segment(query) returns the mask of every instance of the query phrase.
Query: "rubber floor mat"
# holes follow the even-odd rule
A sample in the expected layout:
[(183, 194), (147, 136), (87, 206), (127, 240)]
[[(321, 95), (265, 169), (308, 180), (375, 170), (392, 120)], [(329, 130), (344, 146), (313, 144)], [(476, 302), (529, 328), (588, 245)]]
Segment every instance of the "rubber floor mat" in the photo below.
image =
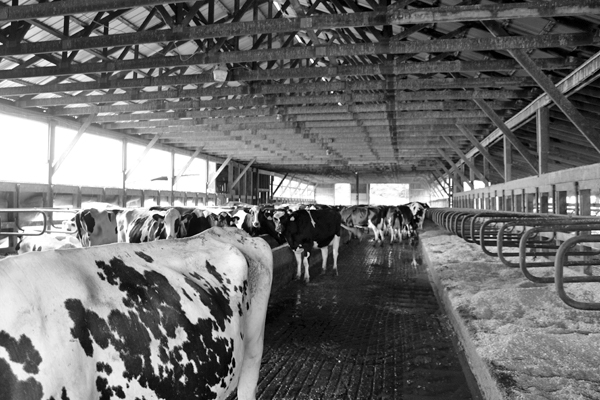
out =
[(338, 262), (339, 276), (332, 276), (330, 255), (327, 273), (313, 276), (309, 284), (299, 281), (294, 281), (271, 295), (265, 330), (265, 347), (259, 380), (257, 399), (272, 400), (402, 399), (407, 400), (430, 399), (456, 400), (481, 399), (468, 373), (463, 372), (454, 334), (436, 299), (423, 265), (420, 246), (412, 246), (407, 242), (375, 247), (366, 237), (360, 242), (356, 241), (341, 245)]

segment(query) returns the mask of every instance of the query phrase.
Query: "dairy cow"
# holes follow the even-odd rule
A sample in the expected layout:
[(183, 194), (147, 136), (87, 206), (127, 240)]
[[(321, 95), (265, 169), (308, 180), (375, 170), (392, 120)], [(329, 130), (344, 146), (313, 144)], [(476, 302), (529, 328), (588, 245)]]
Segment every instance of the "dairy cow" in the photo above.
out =
[(32, 399), (225, 399), (237, 388), (237, 399), (254, 400), (263, 348), (264, 325), (272, 278), (272, 253), (267, 244), (236, 229), (213, 228), (193, 238), (137, 244), (120, 244), (64, 251), (34, 252), (0, 260), (0, 400)]
[(81, 242), (75, 237), (69, 234), (51, 234), (45, 233), (41, 235), (24, 236), (17, 244), (15, 248), (18, 254), (22, 254), (33, 251), (44, 251), (61, 249), (78, 248), (82, 247)]
[(250, 235), (255, 236), (257, 235), (257, 228), (254, 227), (253, 222), (254, 216), (259, 210), (259, 206), (252, 206), (250, 207), (240, 208), (236, 210), (232, 214), (232, 224), (236, 226), (239, 229), (241, 229), (249, 233)]
[(108, 209), (91, 208), (80, 210), (75, 216), (75, 224), (77, 231), (77, 236), (83, 247), (87, 247), (113, 243), (118, 242), (117, 227), (117, 215), (124, 209), (120, 208)]
[(272, 206), (262, 206), (258, 207), (254, 207), (250, 210), (252, 225), (255, 230), (253, 234), (258, 235), (267, 234), (276, 240), (278, 244), (283, 244), (286, 242), (284, 237), (277, 231), (275, 223), (273, 219), (274, 213), (284, 211), (286, 210), (282, 208), (277, 209)]
[[(296, 279), (301, 279), (301, 267), (304, 263), (304, 279), (307, 284), (310, 280), (309, 269), (309, 257), (313, 247), (317, 247), (321, 249), (322, 257), (322, 271), (326, 272), (326, 267), (328, 255), (328, 245), (333, 244), (333, 270), (336, 275), (338, 274), (337, 262), (341, 232), (341, 216), (337, 211), (331, 210), (300, 210), (290, 213), (286, 211), (276, 211), (273, 216), (273, 220), (277, 231), (283, 236), (295, 254), (297, 265)], [(304, 251), (307, 257), (302, 257)]]
[(399, 223), (400, 227), (400, 234), (399, 238), (401, 242), (403, 238), (414, 238), (418, 236), (417, 229), (417, 225), (411, 210), (407, 205), (401, 205), (397, 207), (397, 219)]
[(415, 221), (417, 225), (418, 229), (422, 230), (425, 217), (427, 209), (429, 209), (429, 205), (427, 203), (417, 202), (413, 202), (406, 204), (410, 209), (413, 215)]
[(351, 240), (353, 235), (361, 238), (362, 236), (360, 229), (372, 229), (374, 236), (374, 244), (380, 243), (383, 247), (383, 236), (385, 224), (385, 215), (386, 209), (382, 207), (372, 206), (357, 206), (352, 206), (345, 209), (340, 212), (342, 219), (342, 227), (350, 232), (349, 240)]
[(400, 242), (402, 238), (401, 235), (401, 219), (399, 215), (398, 207), (391, 206), (387, 208), (385, 216), (385, 227), (390, 235), (390, 243), (394, 243), (397, 237)]
[(163, 239), (173, 239), (187, 236), (181, 220), (181, 213), (175, 208), (169, 207), (164, 209), (154, 209), (136, 208), (124, 210), (117, 215), (117, 220), (118, 242), (139, 243)]

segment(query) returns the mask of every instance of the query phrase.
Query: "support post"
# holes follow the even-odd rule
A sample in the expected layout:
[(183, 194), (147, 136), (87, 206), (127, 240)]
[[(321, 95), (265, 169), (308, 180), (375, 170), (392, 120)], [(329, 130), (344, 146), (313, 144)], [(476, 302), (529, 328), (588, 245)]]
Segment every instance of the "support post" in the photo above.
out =
[(538, 164), (538, 176), (548, 172), (549, 139), (549, 111), (548, 107), (542, 107), (536, 111), (536, 134), (537, 142)]
[(505, 182), (509, 182), (512, 178), (512, 148), (511, 143), (505, 135), (503, 142), (504, 148), (504, 172)]
[[(502, 131), (504, 135), (521, 155), (537, 174), (536, 160), (530, 153), (527, 147), (521, 143), (514, 133), (508, 127), (490, 106), (482, 99), (473, 99), (473, 100), (496, 126), (498, 128)], [(510, 180), (505, 177), (505, 180)]]
[(355, 172), (356, 182), (356, 205), (359, 205), (359, 173), (357, 172)]

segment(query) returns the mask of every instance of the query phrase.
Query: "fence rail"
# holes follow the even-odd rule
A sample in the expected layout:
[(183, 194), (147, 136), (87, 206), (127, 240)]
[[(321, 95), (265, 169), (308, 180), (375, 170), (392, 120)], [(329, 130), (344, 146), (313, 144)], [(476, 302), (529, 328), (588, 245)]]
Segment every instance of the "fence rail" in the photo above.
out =
[[(564, 283), (599, 283), (597, 293), (600, 293), (600, 276), (594, 273), (592, 267), (600, 266), (600, 223), (600, 217), (559, 215), (455, 208), (431, 208), (428, 212), (428, 217), (439, 226), (471, 243), (478, 244), (483, 252), (489, 256), (496, 257), (506, 266), (512, 268), (519, 268), (526, 278), (538, 284), (554, 284), (561, 299), (571, 307), (587, 310), (600, 310), (600, 302), (582, 301), (569, 297), (564, 287)], [(532, 270), (541, 267), (554, 267), (554, 277), (535, 275)], [(573, 271), (579, 275), (564, 276), (564, 267), (581, 267), (581, 272)]]

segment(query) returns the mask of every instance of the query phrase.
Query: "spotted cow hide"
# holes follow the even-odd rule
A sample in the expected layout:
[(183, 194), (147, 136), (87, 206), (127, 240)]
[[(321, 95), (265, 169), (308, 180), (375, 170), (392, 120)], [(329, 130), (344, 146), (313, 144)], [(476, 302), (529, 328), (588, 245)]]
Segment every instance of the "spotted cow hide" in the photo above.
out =
[(32, 399), (224, 399), (238, 386), (238, 399), (254, 399), (262, 352), (264, 325), (272, 275), (272, 255), (269, 247), (262, 239), (250, 237), (237, 229), (213, 228), (192, 238), (136, 244), (121, 243), (97, 247), (49, 252), (33, 252), (0, 261), (0, 400)]

